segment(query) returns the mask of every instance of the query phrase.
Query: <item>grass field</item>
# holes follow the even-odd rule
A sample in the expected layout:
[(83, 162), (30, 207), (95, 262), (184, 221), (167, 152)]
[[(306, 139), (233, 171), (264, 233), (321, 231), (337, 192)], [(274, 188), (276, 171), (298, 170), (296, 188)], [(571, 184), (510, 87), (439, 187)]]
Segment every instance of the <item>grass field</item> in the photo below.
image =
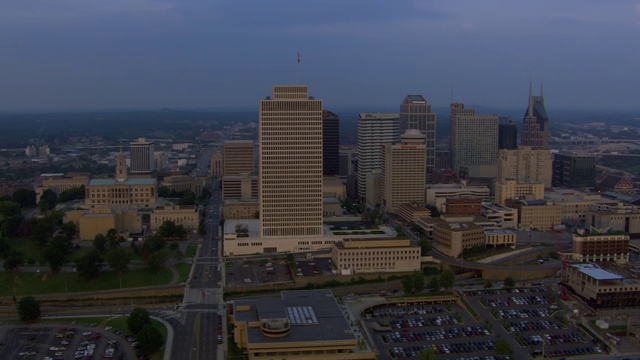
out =
[(197, 249), (197, 246), (195, 245), (188, 245), (185, 250), (185, 255), (184, 253), (185, 258), (190, 258), (194, 256)]
[(175, 265), (175, 267), (179, 274), (178, 283), (182, 283), (186, 281), (189, 275), (192, 265), (187, 263), (180, 263)]
[(0, 296), (10, 296), (14, 294), (18, 297), (29, 295), (48, 294), (72, 292), (93, 291), (119, 289), (121, 281), (123, 288), (133, 288), (147, 286), (164, 285), (170, 283), (172, 279), (172, 274), (170, 270), (162, 268), (157, 272), (153, 272), (148, 269), (129, 270), (120, 277), (116, 272), (104, 272), (99, 275), (98, 279), (88, 282), (79, 277), (77, 273), (60, 273), (56, 274), (46, 273), (12, 273), (4, 272), (0, 273)]

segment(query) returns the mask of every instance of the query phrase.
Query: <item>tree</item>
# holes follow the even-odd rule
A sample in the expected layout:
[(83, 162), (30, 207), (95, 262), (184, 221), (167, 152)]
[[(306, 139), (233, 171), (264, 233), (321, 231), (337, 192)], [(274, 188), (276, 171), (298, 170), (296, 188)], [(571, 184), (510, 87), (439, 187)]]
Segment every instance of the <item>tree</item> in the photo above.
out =
[(424, 287), (424, 277), (421, 273), (418, 272), (406, 275), (402, 278), (401, 282), (405, 293), (413, 293), (422, 291)]
[(121, 274), (127, 270), (130, 260), (129, 254), (125, 248), (117, 248), (109, 251), (106, 255), (106, 261), (109, 266), (116, 271)]
[(46, 189), (42, 194), (38, 203), (38, 207), (42, 213), (51, 210), (55, 207), (57, 200), (57, 196), (54, 191), (50, 189)]
[(3, 258), (8, 256), (11, 250), (8, 242), (6, 238), (2, 237), (0, 237), (0, 257), (2, 257)]
[(176, 225), (174, 221), (170, 220), (165, 220), (161, 225), (158, 230), (158, 234), (163, 237), (165, 238), (169, 238), (177, 236), (176, 235)]
[(136, 336), (136, 338), (140, 345), (140, 348), (145, 355), (149, 355), (159, 350), (164, 342), (162, 335), (159, 330), (149, 323), (150, 324), (145, 324)]
[(195, 205), (196, 197), (196, 196), (193, 192), (189, 190), (185, 190), (182, 196), (178, 201), (178, 205)]
[(6, 257), (3, 263), (3, 266), (5, 270), (10, 271), (16, 270), (19, 266), (24, 264), (25, 262), (24, 258), (21, 252), (12, 251), (10, 255)]
[(30, 207), (36, 205), (36, 192), (32, 190), (26, 189), (17, 189), (12, 195), (12, 201), (18, 203), (22, 207)]
[(88, 253), (79, 259), (76, 265), (76, 269), (81, 277), (87, 280), (92, 280), (98, 277), (102, 264), (101, 264), (103, 260), (100, 254), (97, 250), (93, 250)]
[(57, 249), (63, 256), (63, 257), (71, 254), (73, 250), (73, 244), (70, 239), (63, 235), (56, 235), (49, 241), (48, 246)]
[(0, 225), (2, 226), (1, 230), (5, 236), (9, 236), (12, 237), (16, 235), (18, 228), (20, 224), (22, 215), (22, 211), (19, 203), (11, 201), (0, 201)]
[(105, 236), (102, 234), (96, 234), (93, 241), (93, 245), (95, 249), (96, 250), (102, 253), (102, 252), (106, 251), (107, 244), (107, 240)]
[(32, 296), (28, 296), (21, 298), (17, 306), (17, 311), (21, 320), (24, 321), (31, 321), (35, 320), (39, 318), (41, 314), (40, 303)]
[(203, 236), (206, 234), (205, 220), (203, 217), (201, 220), (200, 218), (198, 229), (198, 235)]
[(38, 221), (31, 235), (30, 239), (35, 242), (39, 247), (44, 247), (55, 232), (56, 228), (55, 219), (52, 217), (47, 216), (39, 220)]
[(71, 221), (68, 221), (62, 225), (60, 229), (69, 240), (70, 240), (76, 237), (77, 227), (75, 223)]
[(127, 324), (129, 329), (133, 334), (137, 335), (142, 329), (146, 325), (151, 325), (151, 320), (149, 314), (146, 309), (137, 307), (132, 310), (127, 319)]
[(162, 186), (158, 187), (158, 196), (161, 197), (165, 198), (170, 197), (171, 189), (166, 186)]
[(47, 247), (43, 252), (43, 256), (49, 265), (52, 272), (56, 273), (59, 272), (64, 262), (65, 257), (63, 253), (58, 249), (54, 247)]
[(64, 191), (59, 194), (57, 201), (58, 203), (71, 201), (73, 200), (84, 199), (85, 197), (85, 189), (84, 185), (79, 186), (81, 187), (73, 187)]
[(119, 246), (119, 240), (118, 231), (114, 228), (110, 228), (105, 235), (105, 237), (107, 241), (107, 243), (110, 248), (114, 248)]
[(431, 241), (426, 238), (422, 238), (421, 240), (420, 238), (419, 244), (421, 247), (421, 256), (426, 256), (428, 252), (432, 250), (432, 246)]
[(455, 275), (451, 269), (446, 269), (441, 273), (440, 278), (440, 285), (446, 289), (448, 290), (452, 288), (454, 286), (455, 280)]
[(183, 225), (181, 224), (176, 226), (175, 235), (179, 240), (184, 240), (184, 237), (185, 239), (187, 233)]
[(491, 281), (487, 280), (486, 282), (485, 280), (484, 288), (485, 288), (489, 289), (493, 287), (493, 283)]
[(505, 278), (504, 283), (504, 287), (507, 288), (512, 288), (514, 287), (516, 283), (513, 277), (509, 276)]
[(146, 263), (150, 270), (155, 271), (156, 271), (163, 267), (168, 258), (168, 255), (166, 250), (161, 250), (159, 251), (154, 252), (147, 258)]
[(435, 277), (435, 276), (431, 278), (427, 286), (431, 291), (435, 292), (439, 292), (440, 288), (440, 283), (438, 277)]

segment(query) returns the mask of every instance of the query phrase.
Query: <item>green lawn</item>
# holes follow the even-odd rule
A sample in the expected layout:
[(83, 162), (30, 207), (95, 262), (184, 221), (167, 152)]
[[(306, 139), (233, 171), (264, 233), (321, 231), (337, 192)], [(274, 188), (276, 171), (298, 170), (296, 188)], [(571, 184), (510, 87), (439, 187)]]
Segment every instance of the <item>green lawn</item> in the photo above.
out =
[(185, 250), (185, 255), (184, 253), (185, 258), (190, 258), (194, 256), (197, 249), (197, 246), (195, 245), (188, 245)]
[[(163, 359), (164, 355), (165, 348), (167, 336), (167, 329), (163, 324), (156, 320), (152, 319), (152, 323), (155, 328), (159, 330), (163, 337), (165, 344), (161, 347), (159, 351), (153, 354), (150, 359), (154, 360), (158, 360)], [(113, 318), (105, 322), (104, 325), (113, 327), (114, 329), (118, 329), (130, 334), (126, 320), (128, 318), (124, 316), (118, 316), (120, 317)]]
[(192, 265), (187, 263), (180, 263), (175, 265), (175, 267), (179, 274), (178, 283), (182, 283), (186, 281), (189, 275)]
[(140, 269), (127, 271), (121, 278), (116, 272), (104, 272), (100, 274), (97, 280), (88, 282), (79, 277), (77, 273), (60, 273), (54, 275), (50, 273), (10, 273), (4, 272), (0, 273), (0, 296), (12, 296), (15, 287), (15, 295), (19, 296), (72, 292), (108, 290), (120, 288), (120, 280), (122, 283), (122, 288), (133, 288), (146, 286), (163, 285), (170, 283), (172, 279), (172, 274), (170, 270), (164, 268), (155, 273), (147, 269)]

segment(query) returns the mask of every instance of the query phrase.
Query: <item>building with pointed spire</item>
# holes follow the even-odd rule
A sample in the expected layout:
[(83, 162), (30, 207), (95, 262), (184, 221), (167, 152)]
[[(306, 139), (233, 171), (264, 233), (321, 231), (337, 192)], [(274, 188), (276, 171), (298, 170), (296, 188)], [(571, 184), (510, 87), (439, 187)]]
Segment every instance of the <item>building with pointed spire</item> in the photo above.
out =
[(523, 121), (523, 129), (521, 143), (522, 146), (528, 146), (534, 149), (549, 149), (549, 119), (544, 104), (543, 84), (541, 84), (540, 96), (534, 96), (532, 84), (531, 82), (529, 93), (529, 103)]

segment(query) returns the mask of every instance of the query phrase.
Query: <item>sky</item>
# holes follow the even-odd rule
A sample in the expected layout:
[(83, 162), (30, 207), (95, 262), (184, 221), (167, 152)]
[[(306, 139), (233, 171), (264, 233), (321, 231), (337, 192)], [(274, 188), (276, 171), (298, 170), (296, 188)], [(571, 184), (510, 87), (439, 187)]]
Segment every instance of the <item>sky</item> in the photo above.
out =
[(433, 106), (446, 106), (452, 100), (491, 107), (526, 108), (530, 80), (538, 93), (542, 81), (547, 109), (640, 109), (640, 1), (552, 0), (525, 1), (465, 0), (450, 1), (368, 0), (3, 0), (0, 23), (0, 111), (144, 109), (172, 108), (191, 109), (258, 106), (259, 100), (270, 95), (272, 84), (308, 84), (311, 95), (323, 100), (324, 107), (371, 107), (398, 106), (406, 94), (422, 94)]

